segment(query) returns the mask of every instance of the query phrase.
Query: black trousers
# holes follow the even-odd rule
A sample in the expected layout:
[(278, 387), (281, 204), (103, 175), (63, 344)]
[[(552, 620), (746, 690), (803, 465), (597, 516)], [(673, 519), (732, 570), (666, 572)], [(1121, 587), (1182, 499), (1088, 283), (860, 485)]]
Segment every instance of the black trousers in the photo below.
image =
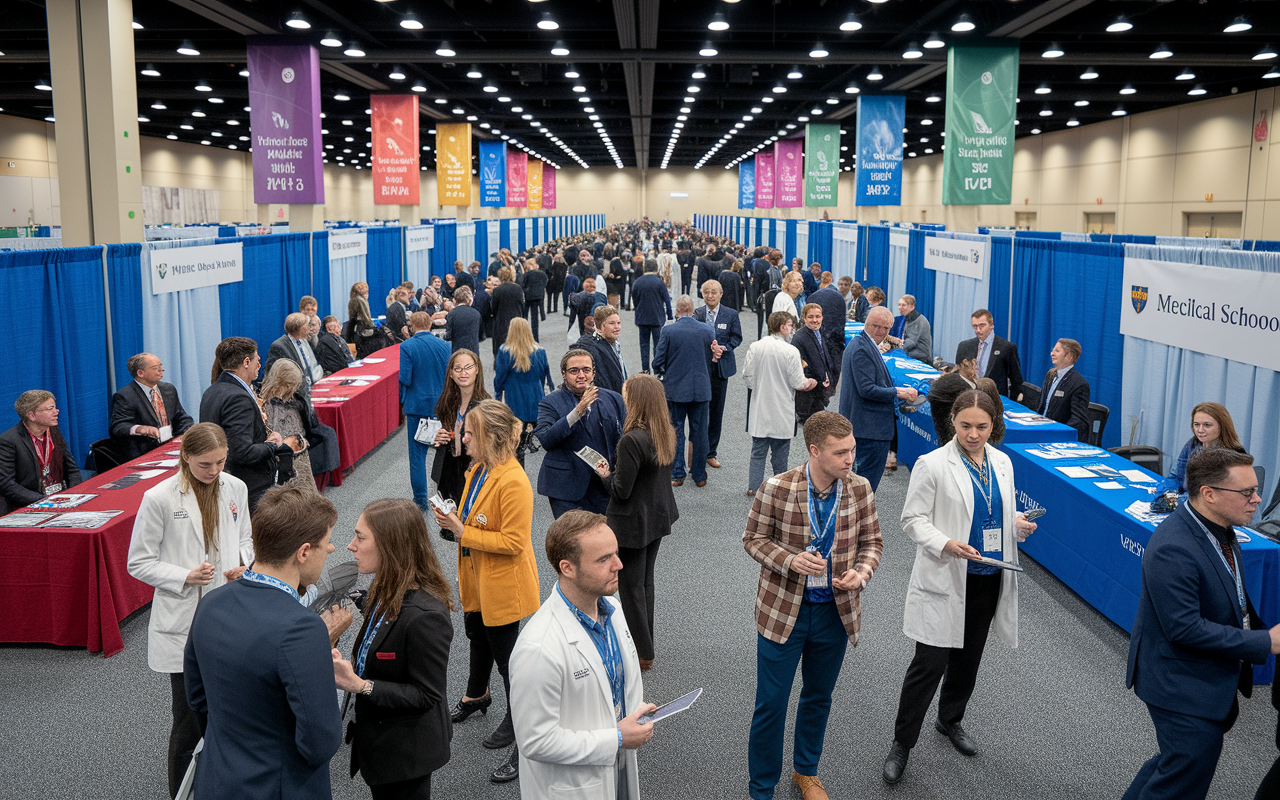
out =
[(554, 313), (558, 311), (558, 306), (560, 291), (552, 291), (548, 290), (544, 296), (544, 308), (549, 312)]
[(542, 309), (542, 301), (528, 301), (525, 305), (525, 315), (528, 319), (535, 341), (539, 341), (539, 320), (546, 317)]
[(188, 705), (183, 672), (170, 673), (172, 701), (172, 723), (168, 748), (168, 780), (170, 797), (175, 797), (189, 766), (194, 749), (201, 737), (198, 718)]
[(709, 409), (708, 436), (708, 459), (716, 457), (718, 444), (721, 436), (724, 408), (729, 380), (714, 374), (711, 377), (711, 397)]
[(509, 660), (519, 635), (519, 621), (500, 626), (485, 626), (481, 612), (464, 612), (464, 630), (470, 645), (469, 674), (466, 695), (474, 699), (483, 697), (488, 690), (490, 676), (495, 663), (502, 679), (508, 698), (508, 710), (510, 706)]
[(648, 325), (637, 325), (640, 337), (640, 349), (642, 369), (646, 371), (650, 370), (650, 357), (651, 351), (656, 352), (657, 345), (659, 341), (662, 326)]
[(927, 711), (941, 679), (942, 683), (938, 717), (946, 726), (961, 722), (973, 690), (990, 626), (995, 614), (1000, 594), (1001, 574), (991, 575), (967, 575), (964, 647), (959, 649), (936, 647), (917, 642), (915, 655), (905, 676), (895, 724), (895, 741), (910, 749), (915, 746)]
[(429, 773), (423, 776), (403, 781), (369, 786), (373, 800), (431, 800), (430, 784), (431, 774)]
[(643, 548), (618, 548), (618, 554), (623, 566), (619, 576), (619, 596), (625, 618), (640, 659), (654, 660), (654, 637), (655, 563), (661, 541), (660, 537)]

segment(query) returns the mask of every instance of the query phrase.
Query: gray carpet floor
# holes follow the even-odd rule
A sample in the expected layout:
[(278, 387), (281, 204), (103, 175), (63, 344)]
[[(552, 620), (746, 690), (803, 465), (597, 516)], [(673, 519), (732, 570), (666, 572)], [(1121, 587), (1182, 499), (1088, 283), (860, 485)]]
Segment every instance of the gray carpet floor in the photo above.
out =
[[(861, 644), (848, 652), (835, 693), (820, 775), (833, 798), (1119, 798), (1157, 743), (1144, 705), (1123, 686), (1128, 637), (1031, 560), (1020, 580), (1020, 648), (1011, 651), (992, 636), (965, 723), (982, 750), (976, 758), (964, 758), (932, 729), (932, 711), (902, 783), (888, 788), (879, 775), (892, 735), (898, 695), (914, 646), (902, 633), (903, 601), (915, 551), (898, 522), (910, 474), (903, 467), (885, 477), (876, 499), (885, 543), (883, 561), (863, 600)], [(719, 460), (724, 464), (700, 490), (690, 482), (675, 490), (681, 518), (658, 555), (656, 667), (645, 675), (645, 697), (660, 703), (700, 686), (706, 690), (695, 708), (660, 724), (653, 740), (639, 752), (642, 794), (650, 798), (747, 798), (747, 744), (754, 697), (756, 635), (753, 608), (759, 570), (740, 545), (750, 500), (745, 497), (750, 440), (744, 433), (745, 389), (737, 378), (731, 385)], [(80, 650), (32, 646), (0, 647), (0, 798), (164, 798), (170, 681), (146, 668), (147, 609), (122, 622), (125, 651), (109, 659)], [(1267, 686), (1241, 705), (1240, 717), (1227, 739), (1210, 797), (1250, 798), (1275, 757), (1276, 718)], [(360, 462), (343, 485), (326, 493), (340, 510), (332, 559), (345, 560), (354, 523), (365, 504), (381, 497), (410, 497), (404, 428)], [(451, 762), (435, 774), (433, 792), (439, 798), (518, 798), (518, 784), (492, 785), (487, 778), (504, 756), (480, 745), (502, 716), (496, 712), (455, 726)], [(552, 515), (544, 498), (536, 498), (533, 536), (545, 598), (555, 581), (541, 544)], [(458, 611), (448, 676), (450, 697), (461, 696), (466, 679), (467, 647)], [(366, 784), (347, 775), (345, 746), (332, 761), (334, 798), (368, 798)], [(541, 328), (553, 366), (565, 350), (564, 318), (555, 314)], [(636, 333), (624, 311), (624, 355), (631, 371), (641, 366)], [(789, 781), (790, 728), (779, 798), (800, 797)], [(437, 539), (437, 550), (447, 571), (456, 571), (456, 548)], [(739, 364), (755, 334), (755, 316), (743, 314), (747, 340), (739, 351)], [(501, 682), (494, 672), (494, 712), (504, 706)], [(793, 467), (805, 459), (799, 436), (790, 451)], [(482, 345), (488, 385), (492, 360), (488, 342)], [(541, 453), (529, 458), (529, 474), (535, 482)], [(359, 619), (339, 646), (349, 653)]]

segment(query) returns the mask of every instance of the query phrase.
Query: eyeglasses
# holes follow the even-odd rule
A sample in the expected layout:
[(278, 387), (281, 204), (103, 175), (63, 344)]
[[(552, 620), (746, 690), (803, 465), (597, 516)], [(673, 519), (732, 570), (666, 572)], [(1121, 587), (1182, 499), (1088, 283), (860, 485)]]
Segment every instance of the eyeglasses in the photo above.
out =
[(455, 364), (452, 369), (455, 372), (465, 373), (473, 371), (475, 368), (475, 364)]
[(591, 375), (594, 371), (593, 367), (570, 367), (565, 370), (566, 374), (573, 375)]
[(1244, 497), (1247, 501), (1252, 499), (1258, 492), (1260, 487), (1256, 486), (1245, 489), (1231, 489), (1222, 487), (1211, 486), (1207, 487), (1209, 488), (1221, 491), (1236, 493)]

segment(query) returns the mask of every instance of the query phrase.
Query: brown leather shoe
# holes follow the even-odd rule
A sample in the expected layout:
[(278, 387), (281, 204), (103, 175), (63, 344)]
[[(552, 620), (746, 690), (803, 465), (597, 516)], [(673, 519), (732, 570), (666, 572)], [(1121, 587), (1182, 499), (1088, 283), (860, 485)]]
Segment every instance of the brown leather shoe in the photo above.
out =
[(653, 666), (653, 659), (645, 659), (641, 658), (639, 661), (641, 671), (644, 672), (651, 670)]
[(823, 785), (817, 776), (804, 776), (793, 771), (793, 782), (800, 788), (803, 800), (829, 800), (828, 795)]
[(707, 465), (713, 468), (721, 468), (721, 463), (714, 457), (707, 459)]
[(757, 491), (749, 489), (745, 491), (745, 496), (750, 497), (754, 497)]
[(683, 479), (675, 479), (677, 480), (672, 480), (671, 485), (674, 487), (679, 487), (683, 485), (684, 481)]
[(695, 486), (699, 488), (704, 487), (705, 487), (707, 483), (706, 479), (702, 481), (695, 481)]

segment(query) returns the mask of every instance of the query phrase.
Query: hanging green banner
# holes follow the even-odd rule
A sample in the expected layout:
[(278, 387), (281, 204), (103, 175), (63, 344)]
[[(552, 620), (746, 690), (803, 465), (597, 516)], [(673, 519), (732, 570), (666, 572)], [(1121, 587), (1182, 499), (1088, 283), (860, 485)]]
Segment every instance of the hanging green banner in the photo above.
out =
[(949, 205), (1010, 204), (1014, 153), (1015, 121), (1019, 52), (1018, 47), (952, 47), (948, 54), (946, 124), (946, 146), (944, 152), (943, 203)]
[(805, 202), (806, 207), (837, 207), (838, 192), (840, 124), (807, 124), (805, 138), (806, 197)]

